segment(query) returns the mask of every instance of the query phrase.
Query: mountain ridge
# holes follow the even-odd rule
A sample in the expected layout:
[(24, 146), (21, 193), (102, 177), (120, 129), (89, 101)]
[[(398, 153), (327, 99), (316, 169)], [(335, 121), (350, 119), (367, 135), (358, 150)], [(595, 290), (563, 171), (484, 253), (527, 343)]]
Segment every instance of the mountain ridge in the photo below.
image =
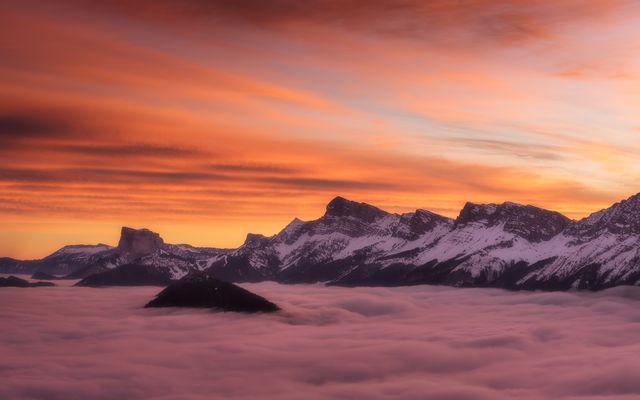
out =
[(523, 289), (565, 290), (573, 288), (595, 290), (622, 284), (639, 284), (640, 277), (640, 193), (577, 221), (572, 220), (557, 212), (512, 202), (481, 204), (467, 202), (455, 219), (422, 209), (406, 213), (391, 213), (369, 204), (354, 201), (338, 196), (328, 203), (324, 214), (315, 220), (305, 221), (295, 218), (275, 235), (248, 234), (244, 243), (236, 249), (199, 248), (187, 245), (165, 244), (159, 234), (148, 230), (123, 227), (118, 246), (100, 250), (99, 245), (86, 247), (88, 254), (78, 258), (78, 268), (68, 274), (69, 278), (82, 278), (130, 263), (152, 266), (175, 280), (193, 271), (205, 271), (219, 278), (237, 282), (272, 280), (287, 283), (308, 283), (321, 282), (336, 285), (389, 285), (442, 284), (458, 286), (483, 286)]

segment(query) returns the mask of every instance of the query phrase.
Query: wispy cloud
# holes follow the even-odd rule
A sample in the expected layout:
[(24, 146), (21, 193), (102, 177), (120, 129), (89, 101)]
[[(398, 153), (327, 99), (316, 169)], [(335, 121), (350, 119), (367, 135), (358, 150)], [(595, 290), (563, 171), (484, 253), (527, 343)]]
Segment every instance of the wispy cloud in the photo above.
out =
[[(10, 238), (27, 227), (47, 222), (66, 235), (44, 235), (37, 255), (66, 240), (104, 241), (103, 235), (123, 223), (161, 223), (169, 235), (187, 233), (183, 240), (205, 245), (236, 246), (248, 231), (274, 233), (293, 217), (316, 218), (336, 193), (400, 212), (422, 207), (454, 216), (465, 201), (518, 201), (551, 208), (577, 218), (631, 194), (640, 174), (637, 158), (638, 96), (634, 78), (637, 23), (640, 13), (636, 2), (580, 1), (332, 1), (103, 1), (4, 1), (0, 6), (0, 209), (4, 224), (0, 238)], [(0, 239), (0, 254), (11, 254), (17, 243)], [(72, 232), (71, 223), (101, 221)], [(602, 79), (627, 71), (624, 79)], [(190, 225), (179, 229), (176, 220)]]

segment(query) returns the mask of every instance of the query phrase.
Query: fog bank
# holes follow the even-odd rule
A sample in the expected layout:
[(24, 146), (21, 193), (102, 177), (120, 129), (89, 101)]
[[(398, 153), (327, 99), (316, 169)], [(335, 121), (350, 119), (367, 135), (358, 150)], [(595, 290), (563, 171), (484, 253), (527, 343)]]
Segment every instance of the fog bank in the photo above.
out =
[(248, 399), (498, 399), (631, 399), (640, 397), (640, 288), (618, 288), (599, 293), (515, 293), (490, 289), (462, 289), (424, 286), (400, 288), (348, 288), (262, 283), (243, 286), (277, 303), (285, 310), (275, 315), (247, 315), (196, 310), (143, 309), (143, 305), (161, 289), (157, 288), (0, 288), (0, 398), (5, 399)]

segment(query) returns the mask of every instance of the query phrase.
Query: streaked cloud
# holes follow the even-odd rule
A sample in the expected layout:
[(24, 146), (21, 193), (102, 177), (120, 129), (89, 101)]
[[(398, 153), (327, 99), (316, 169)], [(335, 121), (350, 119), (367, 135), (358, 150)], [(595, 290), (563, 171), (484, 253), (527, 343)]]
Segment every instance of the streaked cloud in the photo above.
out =
[(554, 209), (578, 218), (638, 191), (640, 177), (637, 108), (640, 103), (637, 50), (638, 3), (631, 1), (578, 0), (533, 2), (497, 0), (431, 1), (195, 1), (4, 1), (0, 7), (0, 215), (5, 226), (0, 234), (0, 255), (40, 256), (68, 241), (101, 242), (121, 225), (154, 225), (172, 237), (202, 245), (235, 246), (251, 231), (272, 234), (294, 217), (314, 218), (322, 213), (325, 202), (338, 194), (400, 212), (419, 207), (454, 216), (465, 201), (517, 201)]

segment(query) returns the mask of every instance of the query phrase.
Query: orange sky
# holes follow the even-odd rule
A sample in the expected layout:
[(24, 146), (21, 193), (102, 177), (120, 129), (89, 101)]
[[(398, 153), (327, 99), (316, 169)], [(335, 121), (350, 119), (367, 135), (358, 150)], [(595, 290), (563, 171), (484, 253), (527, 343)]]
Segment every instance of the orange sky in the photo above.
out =
[(542, 206), (578, 218), (640, 191), (640, 7), (636, 1), (572, 0), (511, 1), (501, 0), (422, 1), (292, 0), (257, 1), (160, 0), (155, 2), (66, 0), (48, 2), (8, 0), (0, 4), (0, 256), (41, 257), (67, 243), (116, 243), (121, 224), (158, 230), (167, 241), (222, 247), (239, 246), (247, 232), (274, 234), (295, 216), (308, 220), (322, 214), (325, 203), (337, 194), (397, 212), (423, 208), (454, 217), (465, 201), (490, 202), (514, 201)]

